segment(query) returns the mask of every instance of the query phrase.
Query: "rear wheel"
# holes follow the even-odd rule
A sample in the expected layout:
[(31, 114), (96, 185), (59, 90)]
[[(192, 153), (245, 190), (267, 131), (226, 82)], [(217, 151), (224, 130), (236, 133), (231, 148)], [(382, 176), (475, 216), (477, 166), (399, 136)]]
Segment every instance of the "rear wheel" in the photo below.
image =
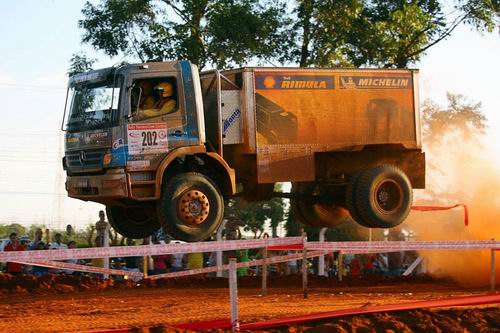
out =
[(154, 207), (128, 206), (107, 206), (106, 209), (108, 219), (110, 224), (117, 232), (126, 237), (137, 239), (148, 237), (161, 227), (157, 217)]
[(373, 224), (363, 220), (361, 216), (358, 211), (356, 196), (356, 190), (359, 180), (363, 173), (363, 171), (359, 171), (352, 175), (348, 183), (346, 190), (346, 206), (352, 219), (357, 223), (363, 226), (368, 228), (377, 227), (377, 226)]
[(382, 165), (367, 169), (360, 177), (355, 190), (355, 201), (360, 218), (368, 224), (381, 228), (389, 228), (397, 226), (405, 220), (410, 211), (412, 203), (412, 189), (410, 181), (404, 172), (395, 166), (387, 165)]
[(319, 189), (315, 184), (299, 183), (293, 183), (292, 192), (298, 194), (298, 198), (291, 201), (291, 207), (294, 213), (294, 216), (302, 223), (308, 225), (319, 227), (333, 227), (347, 220), (349, 214), (346, 209), (334, 203), (318, 202), (317, 198)]
[(221, 222), (223, 217), (224, 205), (223, 197), (218, 188), (209, 178), (199, 173), (190, 172), (180, 174), (167, 181), (163, 188), (161, 198), (157, 206), (158, 215), (162, 228), (173, 238), (185, 241), (200, 241), (209, 238), (217, 229)]

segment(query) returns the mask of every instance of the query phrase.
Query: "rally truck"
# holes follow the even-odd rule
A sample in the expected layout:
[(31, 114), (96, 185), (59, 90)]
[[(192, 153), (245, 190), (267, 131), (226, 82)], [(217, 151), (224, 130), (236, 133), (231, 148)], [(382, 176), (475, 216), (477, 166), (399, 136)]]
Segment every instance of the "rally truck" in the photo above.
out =
[[(412, 189), (425, 187), (425, 158), (421, 144), (417, 70), (387, 69), (325, 69), (248, 67), (223, 71), (211, 70), (199, 73), (196, 66), (187, 61), (172, 61), (122, 65), (73, 75), (69, 81), (63, 128), (65, 132), (65, 153), (63, 167), (67, 174), (66, 189), (70, 197), (105, 204), (110, 224), (123, 236), (142, 239), (160, 228), (178, 240), (193, 241), (208, 239), (216, 230), (224, 217), (224, 201), (236, 195), (249, 201), (265, 200), (275, 196), (288, 197), (296, 218), (305, 224), (321, 227), (332, 227), (349, 218), (368, 228), (390, 228), (404, 221), (412, 206)], [(279, 182), (292, 183), (291, 192), (276, 193), (273, 186)]]

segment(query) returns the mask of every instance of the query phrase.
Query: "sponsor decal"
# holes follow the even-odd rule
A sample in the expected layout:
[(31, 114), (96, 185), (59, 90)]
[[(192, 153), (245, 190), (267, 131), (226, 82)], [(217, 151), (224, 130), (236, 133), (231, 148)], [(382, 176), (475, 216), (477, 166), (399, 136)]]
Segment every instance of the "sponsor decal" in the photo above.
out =
[(116, 150), (117, 149), (123, 146), (124, 144), (124, 140), (122, 138), (118, 138), (120, 139), (115, 140), (112, 145), (112, 149)]
[(328, 75), (268, 75), (262, 74), (256, 76), (256, 89), (271, 89), (294, 90), (330, 90), (334, 89), (334, 76)]
[(340, 89), (408, 89), (412, 88), (412, 82), (411, 77), (381, 76), (340, 76)]
[(240, 109), (236, 109), (230, 116), (230, 117), (225, 120), (224, 119), (223, 128), (223, 134), (227, 134), (226, 133), (229, 129), (236, 121), (239, 117), (240, 117), (241, 113)]
[(167, 152), (168, 150), (167, 124), (163, 122), (163, 123), (130, 124), (127, 126), (128, 143), (128, 151), (129, 155), (156, 154)]
[(131, 168), (129, 169), (140, 170), (145, 169), (149, 167), (150, 167), (150, 161), (148, 160), (136, 160), (132, 161), (128, 161), (127, 163), (127, 167)]

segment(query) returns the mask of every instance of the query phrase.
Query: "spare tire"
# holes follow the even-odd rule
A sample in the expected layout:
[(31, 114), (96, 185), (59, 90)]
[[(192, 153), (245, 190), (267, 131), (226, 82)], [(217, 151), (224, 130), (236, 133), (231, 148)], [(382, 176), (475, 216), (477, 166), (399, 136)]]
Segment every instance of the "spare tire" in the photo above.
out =
[(412, 200), (412, 189), (410, 181), (404, 172), (400, 169), (391, 165), (380, 165), (368, 169), (362, 173), (355, 188), (354, 207), (357, 207), (357, 211), (360, 219), (368, 225), (380, 228), (392, 228), (402, 223), (406, 218), (411, 210)]

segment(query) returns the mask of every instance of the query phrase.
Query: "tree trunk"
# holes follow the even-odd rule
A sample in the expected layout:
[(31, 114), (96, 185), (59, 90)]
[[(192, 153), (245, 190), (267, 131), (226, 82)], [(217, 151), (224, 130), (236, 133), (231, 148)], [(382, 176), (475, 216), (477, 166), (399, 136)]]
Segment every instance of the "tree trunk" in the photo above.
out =
[(314, 6), (314, 0), (304, 0), (299, 4), (298, 15), (303, 32), (302, 35), (302, 41), (299, 66), (302, 67), (307, 67), (310, 61), (309, 56), (309, 46), (311, 38), (311, 22), (312, 14)]

